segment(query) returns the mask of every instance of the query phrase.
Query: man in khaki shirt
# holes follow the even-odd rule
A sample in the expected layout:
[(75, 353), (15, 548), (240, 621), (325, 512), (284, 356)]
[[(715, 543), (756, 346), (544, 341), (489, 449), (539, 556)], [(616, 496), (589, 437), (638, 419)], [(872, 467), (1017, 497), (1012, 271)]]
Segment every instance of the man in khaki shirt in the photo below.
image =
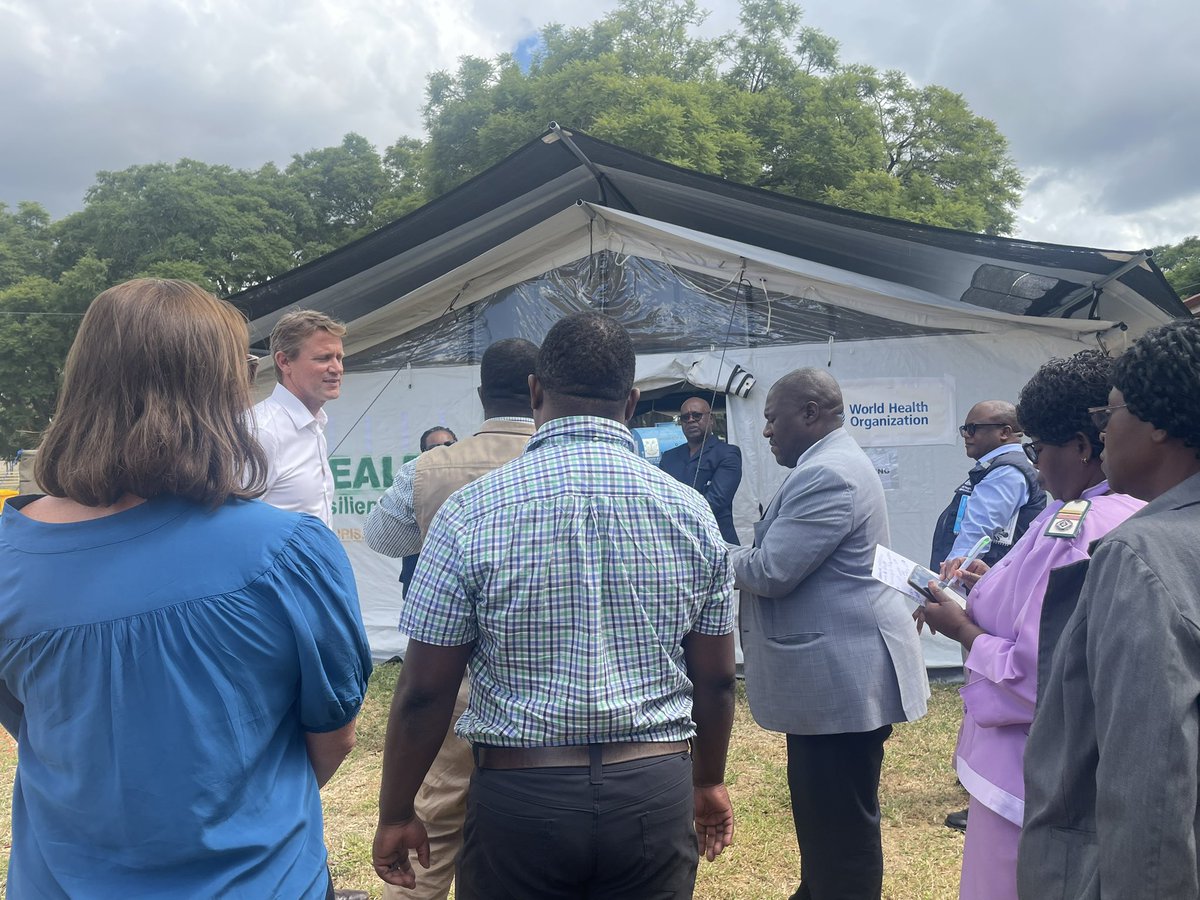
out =
[[(450, 446), (434, 447), (400, 468), (391, 487), (370, 514), (365, 525), (365, 538), (371, 548), (392, 558), (418, 553), (439, 508), (453, 492), (520, 455), (534, 430), (528, 383), (536, 362), (537, 346), (523, 339), (506, 339), (490, 345), (482, 356), (479, 395), (486, 418), (478, 432)], [(460, 687), (451, 724), (434, 763), (416, 797), (415, 807), (429, 834), (431, 869), (423, 871), (415, 889), (405, 890), (388, 884), (383, 895), (391, 900), (445, 900), (454, 876), (455, 861), (462, 844), (467, 791), (474, 765), (470, 744), (455, 736), (453, 726), (467, 705), (467, 680)]]

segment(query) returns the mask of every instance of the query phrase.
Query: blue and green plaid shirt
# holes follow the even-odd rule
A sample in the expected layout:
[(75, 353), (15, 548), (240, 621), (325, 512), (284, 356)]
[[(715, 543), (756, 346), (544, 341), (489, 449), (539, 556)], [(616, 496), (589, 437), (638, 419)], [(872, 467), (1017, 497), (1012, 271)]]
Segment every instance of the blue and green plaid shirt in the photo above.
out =
[(554, 419), (537, 430), (521, 457), (459, 490), (446, 501), (433, 522), (400, 617), (400, 630), (421, 642), (448, 647), (475, 642), (470, 659), (470, 702), (455, 731), (466, 740), (500, 746), (551, 746), (624, 741), (674, 741), (694, 736), (691, 689), (680, 643), (687, 633), (726, 634), (733, 629), (732, 576), (724, 543), (705, 498), (638, 457), (628, 429), (608, 419), (582, 416)]

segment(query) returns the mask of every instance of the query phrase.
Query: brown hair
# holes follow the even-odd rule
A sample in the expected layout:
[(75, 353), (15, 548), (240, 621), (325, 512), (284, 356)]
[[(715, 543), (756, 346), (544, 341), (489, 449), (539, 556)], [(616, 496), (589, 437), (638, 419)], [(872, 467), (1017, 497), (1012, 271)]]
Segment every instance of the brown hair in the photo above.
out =
[[(304, 341), (318, 330), (323, 330), (336, 337), (343, 337), (347, 330), (343, 324), (318, 311), (309, 309), (296, 309), (284, 314), (276, 323), (271, 333), (269, 346), (272, 360), (277, 352), (283, 352), (287, 360), (295, 360)], [(282, 372), (277, 364), (275, 370), (276, 380), (282, 382)]]
[(236, 309), (191, 282), (139, 278), (105, 290), (90, 304), (67, 358), (56, 413), (37, 452), (35, 479), (50, 495), (69, 498), (86, 506), (107, 506), (127, 494), (148, 498), (164, 494), (177, 495), (216, 507), (230, 497), (259, 497), (265, 489), (267, 465), (264, 453), (252, 435), (247, 419), (250, 396), (246, 364), (247, 322)]

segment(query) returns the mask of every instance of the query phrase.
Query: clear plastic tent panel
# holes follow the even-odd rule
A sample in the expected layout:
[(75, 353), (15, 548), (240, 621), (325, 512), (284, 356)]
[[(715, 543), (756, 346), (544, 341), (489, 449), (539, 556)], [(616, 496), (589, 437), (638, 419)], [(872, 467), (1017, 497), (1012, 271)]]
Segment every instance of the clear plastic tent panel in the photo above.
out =
[(451, 309), (434, 321), (354, 356), (349, 362), (356, 371), (389, 370), (402, 367), (476, 364), (487, 346), (500, 339), (522, 337), (539, 344), (556, 320), (578, 310), (600, 310), (620, 321), (631, 334), (637, 352), (645, 354), (694, 350), (826, 342), (832, 335), (838, 342), (950, 333), (943, 329), (922, 328), (826, 304), (817, 299), (768, 292), (731, 274), (727, 281), (676, 268), (661, 262), (602, 251), (503, 290), (461, 309)]

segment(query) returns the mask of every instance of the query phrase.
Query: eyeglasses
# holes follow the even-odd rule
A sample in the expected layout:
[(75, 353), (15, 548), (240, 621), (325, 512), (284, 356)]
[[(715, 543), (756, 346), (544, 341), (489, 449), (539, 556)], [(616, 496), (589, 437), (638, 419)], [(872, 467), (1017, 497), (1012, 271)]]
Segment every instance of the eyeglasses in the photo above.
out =
[(968, 423), (959, 427), (959, 432), (962, 437), (973, 437), (979, 428), (990, 427), (996, 427), (1001, 428), (1006, 427), (1006, 423)]
[(256, 376), (260, 364), (261, 358), (252, 354), (246, 354), (246, 362), (250, 379), (253, 380)]
[(683, 422), (692, 421), (701, 421), (708, 413), (696, 412), (689, 412), (687, 413), (680, 413), (678, 417), (679, 421)]
[(1066, 446), (1063, 444), (1054, 444), (1040, 440), (1036, 440), (1022, 445), (1023, 451), (1031, 463), (1036, 464), (1042, 452), (1046, 446)]
[(1089, 408), (1087, 411), (1096, 429), (1101, 432), (1105, 431), (1110, 421), (1113, 412), (1118, 409), (1127, 407), (1127, 404), (1115, 404), (1117, 405), (1104, 406)]

